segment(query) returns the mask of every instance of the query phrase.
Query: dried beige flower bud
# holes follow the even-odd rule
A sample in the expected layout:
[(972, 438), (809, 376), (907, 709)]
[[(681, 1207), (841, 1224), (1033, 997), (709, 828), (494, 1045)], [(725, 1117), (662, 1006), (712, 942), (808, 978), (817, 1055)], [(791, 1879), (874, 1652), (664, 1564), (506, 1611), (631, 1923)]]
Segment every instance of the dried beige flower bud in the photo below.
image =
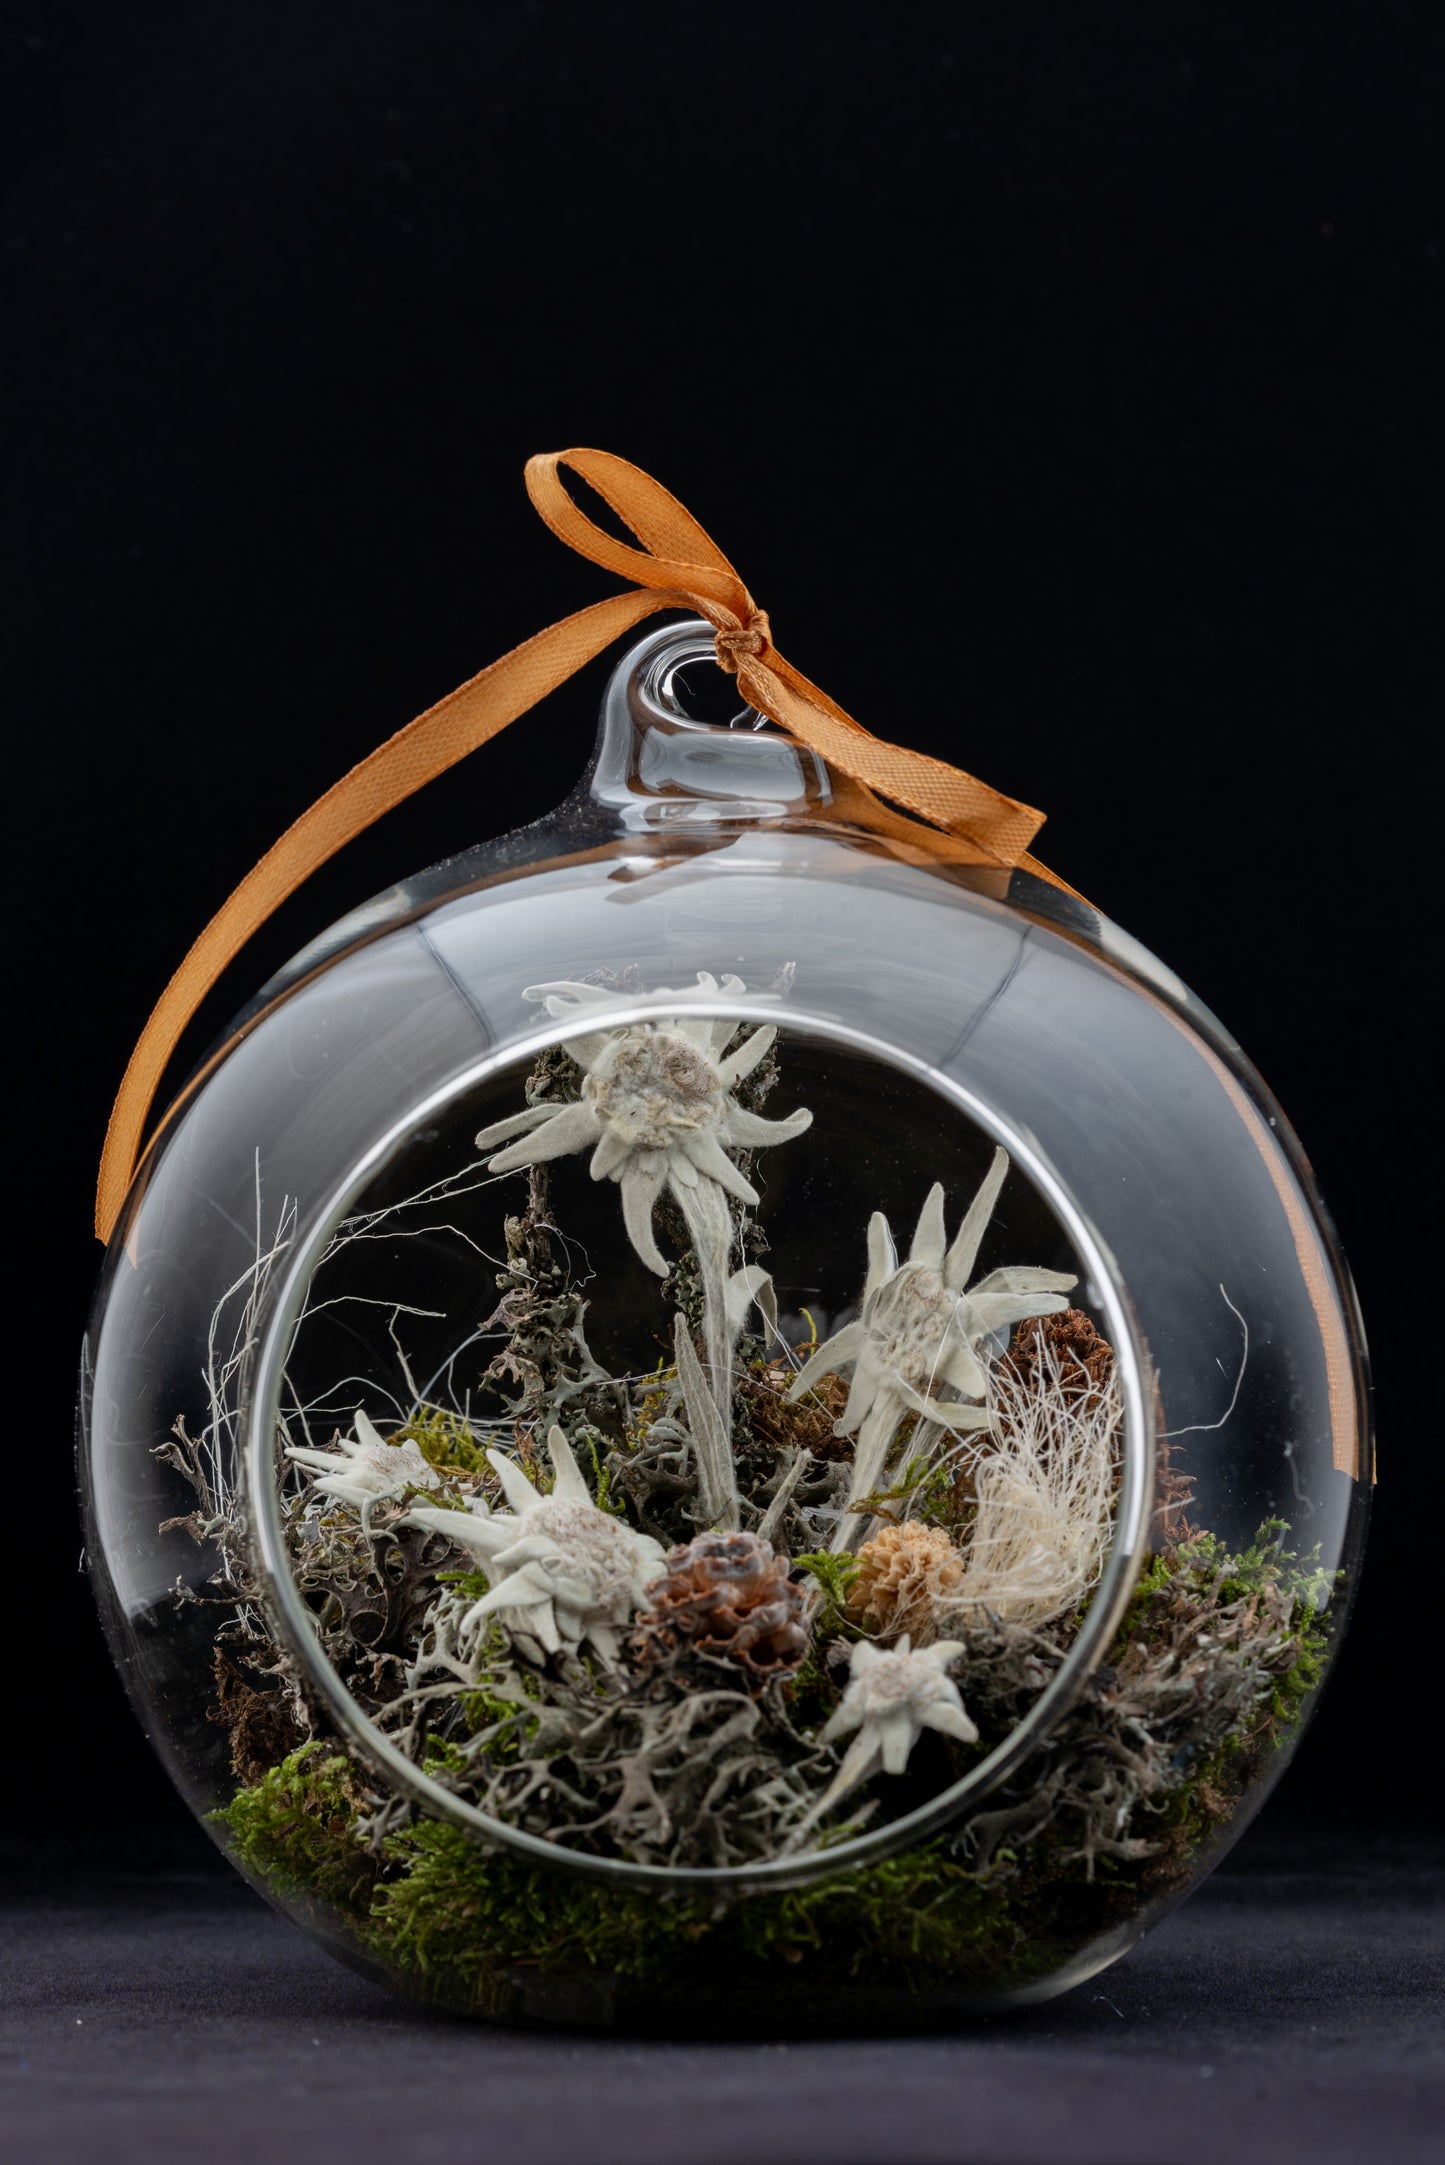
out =
[(937, 1616), (942, 1605), (956, 1594), (964, 1573), (964, 1560), (946, 1533), (913, 1520), (885, 1527), (857, 1551), (858, 1574), (849, 1593), (849, 1611), (870, 1632), (883, 1640), (909, 1635), (915, 1647), (927, 1644), (938, 1636)]

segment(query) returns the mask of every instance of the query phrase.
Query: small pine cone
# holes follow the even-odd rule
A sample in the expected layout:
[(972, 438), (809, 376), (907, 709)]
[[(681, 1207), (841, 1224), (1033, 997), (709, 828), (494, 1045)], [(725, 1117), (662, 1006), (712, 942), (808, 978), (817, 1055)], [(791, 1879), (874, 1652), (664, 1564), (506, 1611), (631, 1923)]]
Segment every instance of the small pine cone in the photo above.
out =
[(913, 1520), (885, 1527), (857, 1551), (858, 1573), (849, 1590), (848, 1613), (873, 1634), (892, 1640), (908, 1634), (916, 1648), (938, 1638), (937, 1613), (962, 1582), (964, 1559), (945, 1532)]
[(753, 1534), (706, 1532), (669, 1552), (665, 1574), (648, 1588), (653, 1607), (638, 1617), (630, 1644), (635, 1659), (643, 1666), (675, 1665), (693, 1654), (733, 1662), (747, 1672), (755, 1696), (771, 1678), (796, 1670), (806, 1651), (809, 1637), (802, 1621), (803, 1593), (789, 1578), (790, 1560)]
[(1087, 1314), (1077, 1308), (1028, 1320), (1017, 1325), (1007, 1356), (1026, 1384), (1033, 1384), (1046, 1349), (1053, 1354), (1064, 1389), (1100, 1393), (1107, 1388), (1114, 1366), (1113, 1348), (1104, 1340)]

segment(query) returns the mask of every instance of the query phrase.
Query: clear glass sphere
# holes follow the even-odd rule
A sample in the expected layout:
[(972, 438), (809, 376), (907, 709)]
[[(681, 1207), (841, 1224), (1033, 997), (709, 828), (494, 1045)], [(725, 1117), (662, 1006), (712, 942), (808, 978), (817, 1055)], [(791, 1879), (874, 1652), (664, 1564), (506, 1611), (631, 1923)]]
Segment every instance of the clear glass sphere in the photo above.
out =
[(401, 885), (313, 945), (246, 1010), (148, 1153), (108, 1253), (82, 1366), (81, 1463), (97, 1589), (118, 1665), (179, 1787), (247, 1876), (347, 1959), (446, 2006), (505, 2019), (667, 2028), (919, 2026), (1064, 1989), (1111, 1961), (1213, 1864), (1283, 1768), (1337, 1640), (1358, 1560), (1371, 1470), (1362, 1338), (1350, 1288), (1297, 1144), (1240, 1051), (1174, 977), (1091, 909), (1028, 874), (993, 875), (901, 840), (819, 762), (776, 733), (688, 720), (678, 686), (711, 643), (691, 624), (644, 638), (612, 678), (594, 768), (556, 818)]

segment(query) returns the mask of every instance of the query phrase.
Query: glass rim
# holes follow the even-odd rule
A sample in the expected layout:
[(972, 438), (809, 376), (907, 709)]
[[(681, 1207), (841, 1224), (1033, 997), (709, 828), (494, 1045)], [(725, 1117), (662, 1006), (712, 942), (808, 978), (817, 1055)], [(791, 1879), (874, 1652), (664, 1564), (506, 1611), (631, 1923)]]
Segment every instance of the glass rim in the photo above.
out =
[[(478, 1809), (415, 1764), (364, 1714), (326, 1657), (286, 1558), (274, 1453), (285, 1359), (320, 1255), (365, 1188), (418, 1129), (473, 1089), (577, 1035), (576, 1018), (531, 1030), (469, 1062), (390, 1124), (333, 1185), (267, 1296), (241, 1385), (246, 1411), (241, 1471), (255, 1568), (269, 1621), (335, 1720), (342, 1739), (384, 1780), (432, 1814), (548, 1869), (661, 1892), (784, 1889), (806, 1885), (918, 1846), (995, 1790), (1067, 1713), (1105, 1657), (1142, 1569), (1153, 1502), (1156, 1435), (1148, 1360), (1122, 1277), (1106, 1243), (1044, 1154), (990, 1104), (918, 1057), (853, 1027), (741, 995), (686, 998), (686, 1015), (775, 1025), (859, 1052), (935, 1091), (1009, 1152), (1053, 1210), (1099, 1293), (1115, 1355), (1123, 1405), (1121, 1485), (1108, 1552), (1079, 1627), (1057, 1671), (1002, 1741), (959, 1779), (900, 1818), (818, 1850), (739, 1865), (677, 1867), (598, 1856), (566, 1848)], [(588, 1027), (618, 1028), (661, 1019), (679, 1011), (676, 996), (627, 994), (612, 1008), (588, 1013)]]

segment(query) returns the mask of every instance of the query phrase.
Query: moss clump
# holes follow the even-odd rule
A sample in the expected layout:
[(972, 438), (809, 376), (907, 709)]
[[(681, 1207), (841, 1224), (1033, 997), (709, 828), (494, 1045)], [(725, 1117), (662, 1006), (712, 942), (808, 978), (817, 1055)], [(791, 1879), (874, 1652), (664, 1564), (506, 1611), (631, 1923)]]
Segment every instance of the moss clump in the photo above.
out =
[(364, 1797), (350, 1761), (312, 1741), (301, 1746), (211, 1817), (226, 1829), (235, 1859), (251, 1877), (284, 1898), (310, 1906), (333, 1907), (354, 1924), (368, 1913), (379, 1867), (357, 1836), (357, 1821)]
[(879, 1977), (915, 1988), (942, 1974), (987, 1980), (1014, 1976), (1029, 1965), (1026, 1922), (1001, 1888), (987, 1885), (948, 1852), (948, 1843), (941, 1841), (814, 1885), (779, 1894), (754, 1896), (739, 1904), (722, 1926), (750, 1959), (796, 1961), (813, 1955), (837, 1977)]
[(477, 1444), (469, 1423), (457, 1413), (438, 1407), (419, 1411), (385, 1440), (396, 1445), (413, 1442), (429, 1465), (439, 1473), (487, 1474), (490, 1469), (483, 1449)]
[(708, 1929), (708, 1906), (609, 1887), (564, 1873), (531, 1868), (507, 1853), (488, 1850), (458, 1826), (421, 1820), (387, 1840), (387, 1861), (395, 1875), (377, 1890), (368, 1914), (370, 1942), (404, 1970), (427, 1973), (448, 1972), (471, 1998), (500, 1967), (521, 1964), (548, 1971), (584, 1967), (640, 1978), (664, 1969), (673, 1943), (696, 1938)]
[(820, 1638), (830, 1634), (843, 1633), (850, 1637), (858, 1636), (855, 1622), (847, 1614), (850, 1589), (859, 1572), (858, 1563), (852, 1554), (818, 1551), (803, 1553), (794, 1559), (794, 1568), (807, 1573), (817, 1583), (823, 1598), (815, 1622), (815, 1636)]

